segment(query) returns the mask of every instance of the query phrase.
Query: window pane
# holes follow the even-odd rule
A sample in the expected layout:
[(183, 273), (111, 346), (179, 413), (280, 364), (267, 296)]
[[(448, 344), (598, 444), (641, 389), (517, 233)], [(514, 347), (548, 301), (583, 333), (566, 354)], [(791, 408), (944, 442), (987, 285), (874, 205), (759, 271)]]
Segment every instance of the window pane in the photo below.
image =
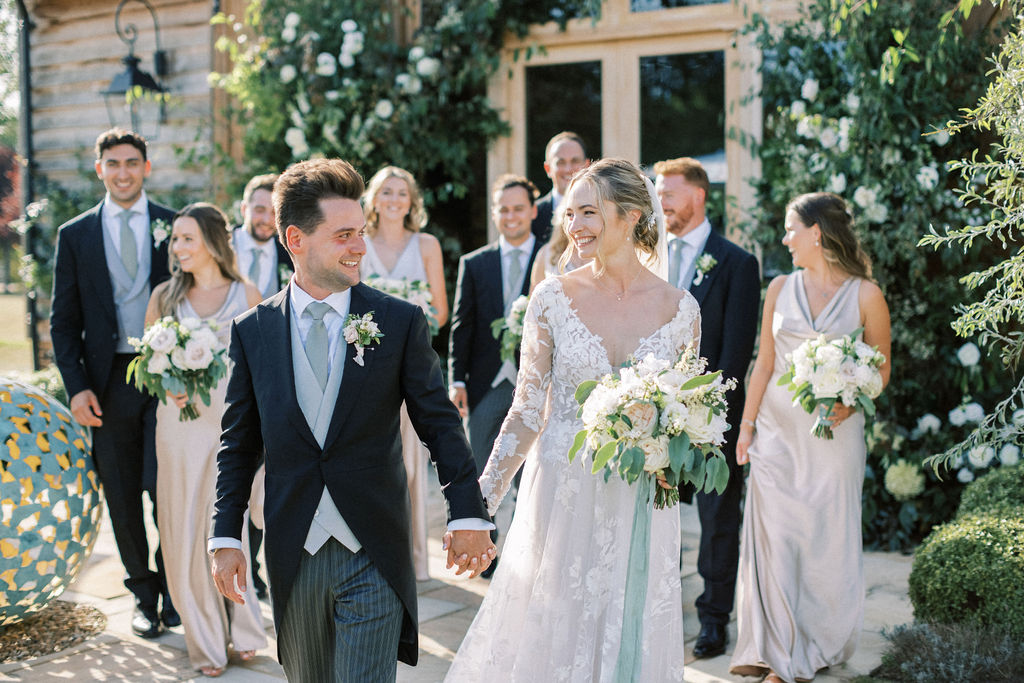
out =
[(631, 0), (630, 5), (631, 12), (642, 12), (691, 6), (717, 4), (722, 4), (729, 0)]
[(548, 140), (561, 131), (570, 130), (580, 135), (585, 142), (587, 155), (593, 160), (601, 157), (601, 66), (599, 61), (546, 66), (526, 67), (526, 119), (527, 169), (508, 169), (515, 172), (522, 172), (534, 182), (543, 194), (551, 190), (551, 183), (543, 171), (544, 149)]

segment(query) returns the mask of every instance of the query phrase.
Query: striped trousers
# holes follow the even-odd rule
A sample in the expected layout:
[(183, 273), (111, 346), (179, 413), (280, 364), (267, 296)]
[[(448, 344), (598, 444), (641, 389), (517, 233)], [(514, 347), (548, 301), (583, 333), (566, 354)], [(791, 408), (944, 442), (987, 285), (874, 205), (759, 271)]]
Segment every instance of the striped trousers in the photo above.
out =
[(397, 651), (404, 611), (401, 600), (363, 551), (354, 554), (331, 537), (313, 556), (303, 550), (297, 575), (289, 599), (279, 636), (280, 655), (287, 679), (292, 683), (382, 683), (395, 681), (397, 674)]

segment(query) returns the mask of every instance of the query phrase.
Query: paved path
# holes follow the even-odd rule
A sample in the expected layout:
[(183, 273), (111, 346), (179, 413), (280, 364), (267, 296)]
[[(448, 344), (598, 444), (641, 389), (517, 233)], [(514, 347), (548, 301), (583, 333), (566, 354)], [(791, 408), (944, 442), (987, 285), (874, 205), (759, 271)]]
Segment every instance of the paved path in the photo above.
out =
[[(132, 601), (122, 583), (122, 571), (108, 522), (104, 520), (102, 532), (87, 566), (63, 599), (95, 605), (109, 617), (105, 633), (58, 654), (0, 666), (0, 681), (180, 681), (204, 678), (190, 666), (180, 627), (150, 642), (130, 634)], [(487, 581), (459, 578), (444, 569), (440, 540), (444, 508), (436, 486), (431, 489), (431, 517), (430, 570), (435, 579), (419, 584), (420, 640), (420, 663), (416, 668), (399, 664), (399, 683), (424, 683), (441, 681), (488, 587)], [(912, 610), (906, 592), (911, 558), (891, 553), (868, 553), (865, 557), (867, 592), (865, 623), (859, 649), (850, 662), (815, 679), (821, 683), (845, 682), (878, 666), (884, 642), (880, 634), (882, 628), (912, 621)], [(693, 660), (689, 653), (699, 627), (693, 603), (701, 588), (695, 565), (699, 530), (695, 509), (683, 505), (683, 557), (684, 626), (687, 637), (687, 665), (685, 680), (689, 683), (713, 683), (721, 681), (753, 682), (758, 679), (728, 676), (729, 654), (708, 660)], [(271, 642), (268, 648), (259, 652), (255, 659), (244, 663), (234, 656), (220, 681), (257, 683), (284, 680), (283, 671), (276, 661), (269, 605), (262, 606)], [(499, 525), (506, 526), (510, 515), (507, 504), (499, 514)], [(730, 625), (730, 641), (735, 640), (735, 623)]]

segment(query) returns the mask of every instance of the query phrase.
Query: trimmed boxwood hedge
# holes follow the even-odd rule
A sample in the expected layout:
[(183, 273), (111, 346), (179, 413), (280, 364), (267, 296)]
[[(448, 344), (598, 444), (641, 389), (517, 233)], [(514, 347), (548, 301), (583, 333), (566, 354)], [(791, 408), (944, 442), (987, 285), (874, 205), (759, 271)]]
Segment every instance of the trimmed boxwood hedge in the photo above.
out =
[(968, 515), (936, 528), (917, 550), (909, 580), (909, 592), (917, 620), (930, 623), (961, 623), (998, 627), (1017, 639), (1024, 639), (1024, 516)]
[(957, 516), (975, 515), (1020, 516), (1024, 515), (1024, 464), (1018, 464), (1013, 466), (996, 468), (971, 483), (964, 489)]

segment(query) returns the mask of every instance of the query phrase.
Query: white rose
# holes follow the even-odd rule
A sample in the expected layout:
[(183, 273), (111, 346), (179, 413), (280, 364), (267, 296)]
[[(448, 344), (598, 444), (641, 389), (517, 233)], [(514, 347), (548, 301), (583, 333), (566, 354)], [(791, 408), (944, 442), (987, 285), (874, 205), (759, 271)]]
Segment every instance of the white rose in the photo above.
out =
[(917, 430), (921, 433), (938, 433), (941, 427), (941, 422), (939, 418), (933, 414), (927, 413), (917, 421)]
[(203, 345), (212, 350), (217, 350), (221, 348), (221, 344), (219, 339), (215, 333), (208, 327), (203, 327), (202, 329), (196, 330), (190, 338), (190, 342), (195, 342)]
[(336, 72), (337, 68), (337, 63), (333, 55), (327, 52), (323, 52), (317, 55), (317, 61), (316, 74), (327, 77), (333, 76)]
[(820, 368), (812, 375), (811, 382), (815, 398), (836, 398), (842, 390), (844, 383), (841, 375), (836, 368)]
[(1005, 444), (1000, 450), (998, 455), (1000, 463), (1004, 466), (1013, 466), (1018, 464), (1020, 460), (1020, 448), (1013, 444)]
[(797, 100), (793, 102), (790, 109), (791, 115), (795, 118), (802, 118), (806, 113), (806, 103), (802, 100)]
[(195, 339), (191, 339), (185, 344), (184, 355), (185, 369), (194, 370), (202, 370), (207, 368), (213, 360), (213, 354), (210, 348), (200, 340)]
[(839, 135), (837, 131), (830, 127), (825, 127), (821, 132), (819, 138), (820, 145), (826, 149), (830, 149), (836, 145), (839, 141)]
[(661, 437), (644, 439), (637, 444), (644, 453), (645, 461), (644, 470), (648, 472), (653, 473), (668, 467), (670, 463), (669, 456), (669, 439), (666, 435)]
[(355, 63), (355, 59), (351, 53), (344, 49), (343, 49), (339, 56), (338, 60), (340, 65), (344, 68), (348, 68), (352, 67)]
[(283, 41), (287, 43), (294, 42), (297, 36), (297, 32), (295, 27), (290, 26), (286, 26), (282, 29), (281, 36)]
[(900, 151), (897, 148), (889, 147), (883, 150), (882, 159), (882, 164), (889, 166), (895, 165), (900, 161), (901, 157)]
[(984, 445), (979, 445), (970, 449), (968, 453), (968, 460), (975, 469), (981, 469), (989, 466), (996, 454), (993, 447)]
[(880, 394), (882, 389), (882, 380), (881, 375), (874, 367), (868, 366), (859, 366), (855, 372), (857, 386), (871, 399), (877, 398)]
[(281, 68), (280, 75), (280, 80), (286, 84), (294, 80), (297, 76), (297, 72), (296, 67), (290, 64), (286, 64)]
[(154, 375), (158, 375), (161, 374), (170, 368), (170, 359), (166, 353), (155, 353), (150, 359), (146, 367), (147, 372)]
[(813, 138), (815, 135), (815, 130), (810, 118), (804, 117), (797, 123), (796, 132), (799, 136), (806, 138)]
[(855, 93), (851, 92), (845, 97), (845, 103), (847, 108), (851, 113), (855, 113), (858, 111), (860, 104), (860, 99)]
[(419, 75), (426, 78), (432, 77), (437, 74), (440, 68), (441, 64), (438, 59), (431, 57), (425, 57), (416, 63), (416, 70)]
[(308, 155), (310, 150), (302, 129), (295, 127), (291, 127), (286, 132), (284, 137), (285, 141), (292, 150), (293, 157), (298, 158), (303, 158)]
[(958, 361), (965, 367), (972, 367), (977, 365), (980, 360), (980, 350), (973, 342), (967, 342), (958, 349), (956, 353)]
[(707, 406), (701, 405), (691, 406), (686, 419), (685, 430), (692, 443), (698, 444), (703, 443), (713, 443), (717, 436), (713, 420), (709, 420), (710, 410)]
[(182, 369), (188, 369), (186, 364), (185, 353), (184, 349), (181, 347), (175, 347), (170, 354), (170, 362), (176, 367)]
[(982, 406), (975, 401), (964, 406), (964, 410), (965, 416), (968, 421), (977, 423), (982, 421), (985, 416), (985, 412)]
[(301, 20), (300, 15), (293, 11), (287, 14), (284, 20), (284, 26), (294, 28), (298, 26)]
[(865, 209), (875, 204), (877, 200), (877, 193), (871, 188), (860, 186), (854, 191), (853, 198), (854, 203)]
[(149, 337), (148, 342), (149, 346), (157, 353), (165, 354), (171, 352), (177, 344), (177, 335), (174, 330), (169, 328), (160, 326), (153, 328), (153, 335), (146, 335)]
[(957, 474), (957, 478), (960, 482), (965, 484), (969, 483), (973, 481), (975, 477), (974, 475), (968, 468), (964, 467), (959, 470)]
[(964, 409), (961, 407), (957, 407), (949, 412), (948, 419), (951, 425), (959, 427), (963, 425), (968, 421)]
[(410, 49), (408, 56), (408, 60), (411, 62), (417, 62), (422, 59), (425, 55), (425, 50), (420, 46), (415, 46)]
[(357, 22), (351, 19), (347, 19), (341, 23), (341, 27), (342, 31), (346, 33), (350, 33), (357, 30), (358, 26)]
[(380, 99), (374, 108), (375, 115), (382, 119), (388, 119), (394, 112), (394, 107), (390, 101), (386, 99)]
[(349, 54), (356, 55), (360, 54), (364, 48), (364, 35), (360, 32), (356, 31), (345, 35), (342, 46), (342, 50), (349, 53)]
[(332, 102), (338, 100), (340, 96), (339, 90), (329, 90), (324, 93), (326, 99)]
[(811, 78), (806, 80), (803, 84), (801, 90), (801, 96), (808, 101), (813, 101), (816, 97), (819, 91), (819, 82), (815, 79)]
[(881, 204), (877, 203), (865, 209), (865, 215), (869, 221), (877, 223), (883, 223), (887, 219), (888, 213), (888, 208)]
[(658, 358), (652, 353), (650, 353), (636, 365), (637, 372), (641, 375), (650, 375), (670, 369), (671, 365), (668, 361)]
[(841, 172), (831, 176), (826, 186), (826, 191), (836, 194), (841, 194), (845, 191), (847, 184), (846, 175)]
[(938, 182), (939, 176), (937, 169), (932, 165), (928, 165), (920, 168), (916, 175), (916, 179), (920, 187), (925, 191), (929, 191), (935, 188)]

